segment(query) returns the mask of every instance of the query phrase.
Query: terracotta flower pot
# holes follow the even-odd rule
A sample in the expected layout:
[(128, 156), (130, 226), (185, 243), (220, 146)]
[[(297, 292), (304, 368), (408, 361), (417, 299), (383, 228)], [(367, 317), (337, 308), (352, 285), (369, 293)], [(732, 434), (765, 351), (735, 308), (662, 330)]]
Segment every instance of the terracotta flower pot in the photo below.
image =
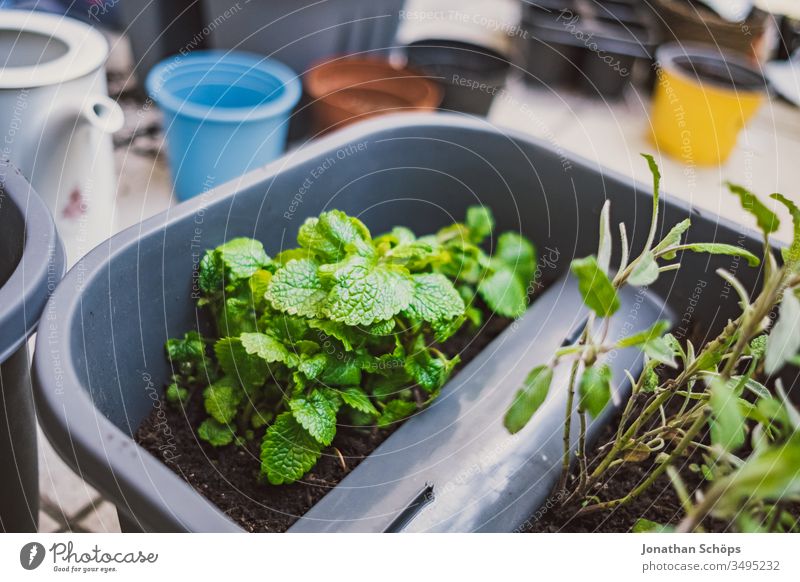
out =
[(312, 99), (311, 107), (316, 131), (321, 133), (376, 115), (406, 111), (414, 112), (435, 110), (442, 101), (443, 91), (436, 83), (426, 78), (423, 74), (407, 68), (394, 68), (387, 61), (364, 58), (338, 58), (321, 63), (311, 69), (304, 80), (306, 90)]

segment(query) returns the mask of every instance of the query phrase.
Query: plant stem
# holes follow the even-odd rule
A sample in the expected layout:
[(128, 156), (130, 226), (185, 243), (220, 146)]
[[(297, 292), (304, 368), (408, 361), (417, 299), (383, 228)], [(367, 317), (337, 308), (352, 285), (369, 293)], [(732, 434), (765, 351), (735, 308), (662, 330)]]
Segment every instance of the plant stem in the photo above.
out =
[(621, 437), (616, 439), (612, 448), (593, 472), (590, 477), (592, 481), (598, 479), (608, 467), (616, 458), (619, 452), (623, 449), (625, 445), (638, 431), (641, 426), (672, 394), (668, 391), (664, 391), (654, 398), (641, 414), (636, 419), (630, 427), (625, 431)]
[(587, 471), (586, 446), (586, 412), (581, 409), (579, 413), (580, 425), (578, 457), (579, 463), (579, 491), (584, 491), (587, 481), (588, 469)]
[(576, 359), (573, 363), (570, 374), (565, 415), (565, 426), (563, 436), (563, 445), (562, 470), (559, 485), (559, 490), (565, 490), (570, 466), (570, 456), (571, 448), (570, 444), (571, 428), (571, 424), (574, 402), (575, 382), (580, 361)]
[(583, 515), (599, 511), (611, 509), (631, 502), (650, 487), (656, 480), (685, 450), (699, 431), (704, 425), (706, 420), (705, 415), (700, 415), (695, 421), (681, 440), (665, 461), (660, 464), (655, 470), (651, 472), (643, 482), (622, 498), (587, 506), (578, 511), (576, 515)]

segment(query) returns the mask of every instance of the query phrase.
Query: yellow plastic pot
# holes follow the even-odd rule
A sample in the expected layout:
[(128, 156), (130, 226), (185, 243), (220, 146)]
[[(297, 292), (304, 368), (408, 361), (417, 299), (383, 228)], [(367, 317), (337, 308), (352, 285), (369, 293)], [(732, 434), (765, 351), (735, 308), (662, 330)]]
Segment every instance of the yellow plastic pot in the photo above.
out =
[(652, 138), (659, 149), (689, 164), (715, 165), (725, 161), (736, 145), (740, 131), (757, 110), (765, 95), (765, 82), (761, 74), (742, 59), (721, 55), (715, 48), (702, 45), (681, 45), (670, 43), (657, 50), (657, 79), (653, 100), (651, 118)]

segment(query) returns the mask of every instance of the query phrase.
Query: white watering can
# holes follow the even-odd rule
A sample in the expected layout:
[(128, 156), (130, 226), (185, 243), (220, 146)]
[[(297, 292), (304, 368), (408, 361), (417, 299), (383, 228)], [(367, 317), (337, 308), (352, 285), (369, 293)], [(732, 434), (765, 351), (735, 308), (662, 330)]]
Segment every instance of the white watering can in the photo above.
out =
[[(123, 125), (124, 117), (119, 105), (108, 97), (104, 66), (109, 49), (104, 36), (90, 26), (66, 17), (38, 12), (15, 10), (0, 10), (0, 159), (6, 158), (20, 169), (51, 210), (71, 264), (112, 234), (113, 206), (116, 182), (111, 134)], [(0, 172), (8, 171), (8, 165), (0, 162)]]

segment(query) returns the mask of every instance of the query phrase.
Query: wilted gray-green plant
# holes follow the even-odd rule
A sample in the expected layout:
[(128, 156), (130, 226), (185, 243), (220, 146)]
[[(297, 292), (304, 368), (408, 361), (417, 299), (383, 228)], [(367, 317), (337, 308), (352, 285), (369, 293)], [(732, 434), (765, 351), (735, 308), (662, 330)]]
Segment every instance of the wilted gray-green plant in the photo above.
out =
[[(679, 528), (685, 531), (695, 530), (709, 513), (727, 520), (743, 531), (797, 530), (798, 525), (789, 508), (800, 496), (800, 413), (790, 404), (778, 382), (772, 391), (759, 381), (778, 372), (787, 362), (798, 363), (800, 312), (797, 289), (800, 284), (800, 209), (780, 193), (771, 196), (786, 207), (794, 222), (794, 238), (779, 262), (773, 254), (768, 237), (779, 227), (779, 218), (749, 190), (730, 183), (728, 189), (741, 200), (742, 207), (754, 216), (764, 237), (762, 259), (737, 246), (714, 243), (681, 243), (681, 239), (690, 226), (688, 219), (676, 224), (661, 241), (656, 242), (660, 174), (652, 157), (645, 155), (654, 178), (653, 207), (650, 230), (643, 252), (631, 260), (625, 226), (620, 223), (621, 261), (613, 275), (610, 263), (612, 246), (609, 203), (601, 211), (598, 254), (572, 261), (571, 268), (590, 315), (575, 343), (559, 349), (549, 362), (533, 369), (506, 414), (505, 425), (510, 432), (521, 431), (545, 399), (553, 377), (553, 368), (565, 360), (571, 360), (564, 422), (561, 490), (568, 485), (571, 454), (570, 438), (572, 418), (576, 408), (580, 424), (576, 484), (564, 503), (581, 501), (580, 513), (607, 511), (634, 501), (666, 472), (680, 498), (686, 515)], [(645, 286), (654, 283), (662, 272), (680, 268), (679, 256), (685, 251), (740, 256), (752, 267), (763, 263), (763, 283), (754, 300), (735, 275), (721, 269), (717, 272), (738, 294), (742, 313), (705, 345), (682, 344), (668, 332), (669, 322), (659, 321), (649, 329), (612, 343), (608, 340), (603, 322), (620, 308), (618, 292), (624, 285)], [(611, 371), (598, 358), (614, 349), (638, 347), (645, 353), (645, 364), (637, 379), (628, 373), (633, 395), (622, 412), (614, 439), (602, 447), (599, 461), (588, 467), (585, 435), (587, 415), (596, 416), (606, 407), (611, 395)], [(651, 459), (655, 459), (642, 482), (619, 498), (604, 500), (598, 497), (611, 469)], [(710, 485), (705, 494), (690, 495), (681, 474), (688, 453), (700, 453), (703, 463), (690, 465), (689, 470), (699, 471)], [(745, 459), (737, 453), (743, 449), (749, 432), (752, 451)], [(662, 364), (676, 369), (668, 378), (656, 372)], [(636, 530), (663, 527), (642, 519)], [(778, 307), (780, 316), (770, 330), (770, 316)]]

